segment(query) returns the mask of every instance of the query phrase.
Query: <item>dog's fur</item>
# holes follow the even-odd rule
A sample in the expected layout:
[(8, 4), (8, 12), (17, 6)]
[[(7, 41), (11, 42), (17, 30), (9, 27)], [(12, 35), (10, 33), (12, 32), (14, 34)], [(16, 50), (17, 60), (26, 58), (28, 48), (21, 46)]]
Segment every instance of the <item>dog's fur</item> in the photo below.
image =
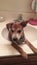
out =
[(23, 28), (26, 27), (26, 26), (28, 22), (29, 21), (24, 22), (26, 21), (21, 21), (23, 22), (18, 23), (20, 22), (8, 23), (6, 26), (9, 32), (9, 39), (10, 41), (14, 40), (15, 41), (19, 44), (25, 41), (24, 32)]

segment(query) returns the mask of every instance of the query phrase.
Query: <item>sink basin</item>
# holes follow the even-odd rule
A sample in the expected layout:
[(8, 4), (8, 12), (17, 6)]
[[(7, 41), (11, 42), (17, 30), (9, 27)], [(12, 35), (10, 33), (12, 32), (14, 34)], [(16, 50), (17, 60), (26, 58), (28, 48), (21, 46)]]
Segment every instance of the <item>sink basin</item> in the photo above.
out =
[[(37, 39), (37, 29), (34, 28), (30, 26), (26, 26), (24, 29), (25, 36), (31, 43), (36, 49), (37, 47), (37, 45), (34, 43)], [(9, 30), (8, 32), (7, 28), (4, 28), (1, 33), (3, 37), (5, 40), (10, 42), (8, 36)]]
[[(0, 56), (8, 56), (12, 55), (12, 56), (16, 55), (20, 55), (20, 54), (15, 48), (11, 46), (11, 42), (9, 41), (8, 34), (9, 33), (6, 27), (6, 24), (8, 23), (4, 23), (1, 25), (0, 23)], [(30, 44), (33, 44), (36, 49), (37, 47), (37, 43), (35, 43), (33, 42), (37, 40), (37, 29), (34, 28), (28, 25), (26, 25), (28, 26), (24, 28), (25, 37), (32, 43)], [(28, 44), (25, 44), (21, 46), (26, 53), (29, 54), (33, 54), (34, 52), (26, 45)], [(5, 53), (5, 51), (6, 51), (6, 52)]]
[(33, 41), (37, 40), (37, 29), (34, 28), (30, 26), (28, 26), (25, 28), (25, 32), (24, 30), (26, 38), (31, 42), (35, 42)]
[(8, 28), (4, 28), (2, 31), (2, 33), (1, 33), (3, 37), (4, 38), (9, 41), (8, 34), (9, 33), (7, 29)]
[[(28, 27), (25, 27), (24, 31), (25, 30), (24, 32), (27, 39), (31, 42), (35, 41), (36, 39), (37, 41), (37, 29), (34, 28), (30, 26), (26, 26)], [(3, 29), (1, 35), (2, 33), (3, 38), (9, 41), (8, 34), (9, 33), (7, 29), (8, 28), (5, 28)]]

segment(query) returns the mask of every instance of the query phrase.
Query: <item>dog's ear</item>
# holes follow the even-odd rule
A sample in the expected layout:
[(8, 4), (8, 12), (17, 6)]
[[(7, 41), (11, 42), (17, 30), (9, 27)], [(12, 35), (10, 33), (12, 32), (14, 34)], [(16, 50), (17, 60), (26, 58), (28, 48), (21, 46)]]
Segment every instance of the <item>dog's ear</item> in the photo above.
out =
[(6, 26), (8, 30), (8, 31), (12, 29), (11, 28), (13, 24), (14, 23), (9, 23), (7, 24), (6, 25)]
[(21, 27), (26, 27), (26, 26), (29, 21), (22, 21), (20, 24), (23, 26)]

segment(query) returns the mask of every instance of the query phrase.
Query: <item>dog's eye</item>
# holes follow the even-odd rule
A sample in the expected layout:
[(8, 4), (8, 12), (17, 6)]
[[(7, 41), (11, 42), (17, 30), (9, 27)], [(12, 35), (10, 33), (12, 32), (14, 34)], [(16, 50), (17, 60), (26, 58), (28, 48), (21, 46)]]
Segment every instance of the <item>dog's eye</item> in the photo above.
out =
[(13, 32), (14, 32), (14, 30), (10, 30)]
[(16, 31), (19, 33), (21, 33), (21, 30)]

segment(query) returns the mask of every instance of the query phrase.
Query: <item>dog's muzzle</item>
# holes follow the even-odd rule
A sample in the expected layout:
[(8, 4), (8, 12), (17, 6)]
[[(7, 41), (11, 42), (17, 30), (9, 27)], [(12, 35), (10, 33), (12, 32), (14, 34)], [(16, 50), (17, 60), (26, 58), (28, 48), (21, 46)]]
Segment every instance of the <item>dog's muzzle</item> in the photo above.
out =
[(21, 44), (25, 41), (25, 37), (24, 36), (20, 36), (22, 37), (18, 40), (17, 38), (13, 38), (13, 42), (14, 40), (17, 44)]
[(14, 41), (17, 41), (17, 38), (13, 38)]

